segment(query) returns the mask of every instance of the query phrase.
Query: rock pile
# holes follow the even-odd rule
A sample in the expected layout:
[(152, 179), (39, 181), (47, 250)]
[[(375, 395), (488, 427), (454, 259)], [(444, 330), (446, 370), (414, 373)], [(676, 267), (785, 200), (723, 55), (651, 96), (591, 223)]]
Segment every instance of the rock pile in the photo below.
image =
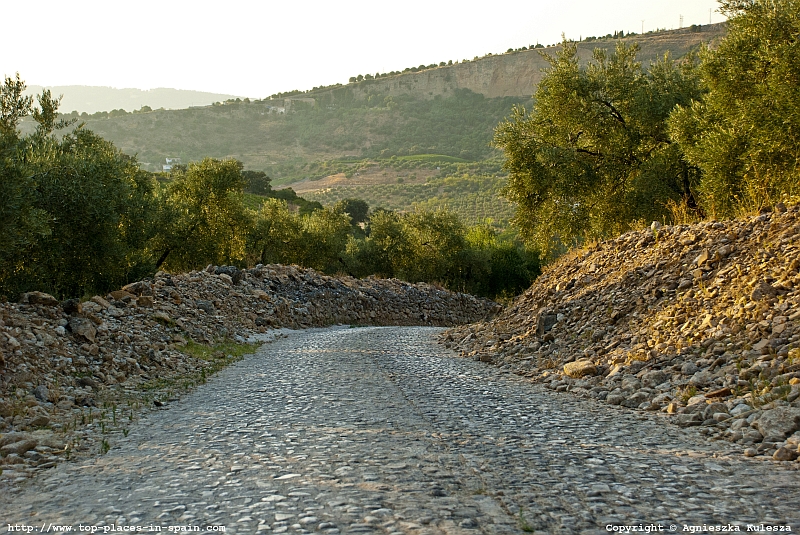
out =
[(800, 208), (781, 205), (746, 220), (663, 227), (655, 222), (650, 229), (634, 232), (570, 253), (546, 270), (530, 289), (492, 321), (452, 329), (443, 335), (444, 344), (471, 358), (504, 366), (558, 391), (567, 391), (631, 409), (662, 411), (680, 426), (700, 426), (703, 434), (736, 442), (747, 456), (766, 456), (779, 460), (797, 460), (800, 437), (800, 279)]
[[(396, 280), (331, 277), (293, 266), (263, 265), (242, 271), (230, 266), (210, 267), (202, 271), (175, 275), (159, 272), (154, 279), (131, 284), (118, 291), (83, 302), (75, 300), (60, 302), (45, 293), (33, 292), (23, 295), (19, 303), (0, 303), (0, 434), (0, 467), (8, 477), (24, 475), (30, 466), (49, 467), (79, 433), (91, 426), (121, 430), (116, 418), (133, 409), (133, 393), (200, 372), (214, 363), (182, 350), (188, 341), (206, 345), (224, 338), (242, 342), (252, 336), (278, 327), (299, 328), (337, 324), (450, 326), (477, 320), (499, 311), (497, 303), (423, 284), (411, 284)], [(105, 420), (95, 421), (101, 411)]]

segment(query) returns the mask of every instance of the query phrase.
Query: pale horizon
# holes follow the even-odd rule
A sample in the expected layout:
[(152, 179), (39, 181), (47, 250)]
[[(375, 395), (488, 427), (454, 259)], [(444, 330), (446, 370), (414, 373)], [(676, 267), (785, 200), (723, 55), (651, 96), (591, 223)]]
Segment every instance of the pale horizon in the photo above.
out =
[(166, 88), (263, 98), (275, 93), (347, 82), (351, 76), (390, 72), (443, 61), (461, 61), (540, 43), (546, 46), (560, 41), (562, 33), (570, 40), (622, 31), (635, 33), (678, 28), (683, 15), (683, 27), (723, 22), (716, 0), (621, 0), (605, 2), (577, 0), (559, 2), (504, 0), (492, 3), (490, 10), (477, 3), (407, 1), (401, 8), (355, 0), (336, 3), (311, 1), (297, 8), (271, 2), (234, 0), (225, 4), (225, 9), (207, 8), (183, 1), (106, 2), (79, 0), (68, 4), (48, 0), (38, 3), (32, 27), (26, 23), (32, 12), (17, 2), (4, 10), (9, 19), (19, 23), (5, 28), (7, 42), (21, 43), (0, 59), (0, 74), (13, 77), (17, 71), (27, 84), (47, 87), (77, 85), (148, 90)]

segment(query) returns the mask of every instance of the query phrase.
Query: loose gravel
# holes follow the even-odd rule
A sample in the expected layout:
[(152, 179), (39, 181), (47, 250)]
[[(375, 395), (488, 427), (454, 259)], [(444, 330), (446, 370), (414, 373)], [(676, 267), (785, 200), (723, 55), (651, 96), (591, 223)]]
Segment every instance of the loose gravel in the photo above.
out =
[(607, 533), (611, 525), (659, 524), (684, 531), (684, 526), (770, 524), (800, 529), (800, 473), (743, 458), (726, 443), (709, 443), (693, 431), (671, 426), (658, 414), (635, 413), (595, 402), (559, 395), (499, 369), (446, 352), (435, 342), (440, 329), (411, 327), (308, 330), (263, 346), (258, 353), (224, 370), (189, 395), (154, 412), (112, 442), (110, 452), (93, 460), (62, 464), (20, 487), (0, 493), (0, 533), (13, 532), (16, 525), (42, 525), (109, 526), (200, 526), (224, 526), (226, 533), (513, 533)]

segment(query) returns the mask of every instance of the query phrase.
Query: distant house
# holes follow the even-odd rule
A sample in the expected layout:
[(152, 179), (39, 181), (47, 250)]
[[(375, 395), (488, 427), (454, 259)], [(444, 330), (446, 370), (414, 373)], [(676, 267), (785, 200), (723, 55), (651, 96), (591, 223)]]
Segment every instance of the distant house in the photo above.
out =
[(172, 169), (174, 165), (180, 165), (181, 163), (181, 159), (179, 158), (165, 158), (166, 164), (162, 165), (162, 168), (163, 172), (170, 172)]

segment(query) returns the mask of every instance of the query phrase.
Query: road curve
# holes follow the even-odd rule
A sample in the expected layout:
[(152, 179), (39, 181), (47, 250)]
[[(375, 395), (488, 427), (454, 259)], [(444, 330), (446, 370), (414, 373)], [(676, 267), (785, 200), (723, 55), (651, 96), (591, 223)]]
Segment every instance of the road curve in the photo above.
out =
[(665, 530), (695, 526), (776, 524), (800, 530), (800, 473), (740, 457), (687, 431), (666, 424), (655, 414), (639, 414), (554, 393), (485, 364), (454, 357), (435, 343), (437, 328), (387, 327), (303, 331), (262, 347), (258, 353), (222, 371), (196, 390), (139, 421), (126, 437), (117, 437), (109, 454), (83, 463), (65, 463), (47, 472), (18, 492), (0, 497), (0, 534), (24, 525), (56, 532), (50, 524), (117, 533), (121, 526), (197, 527), (209, 533), (223, 525), (226, 533), (466, 533), (607, 533), (617, 525), (662, 525)]

